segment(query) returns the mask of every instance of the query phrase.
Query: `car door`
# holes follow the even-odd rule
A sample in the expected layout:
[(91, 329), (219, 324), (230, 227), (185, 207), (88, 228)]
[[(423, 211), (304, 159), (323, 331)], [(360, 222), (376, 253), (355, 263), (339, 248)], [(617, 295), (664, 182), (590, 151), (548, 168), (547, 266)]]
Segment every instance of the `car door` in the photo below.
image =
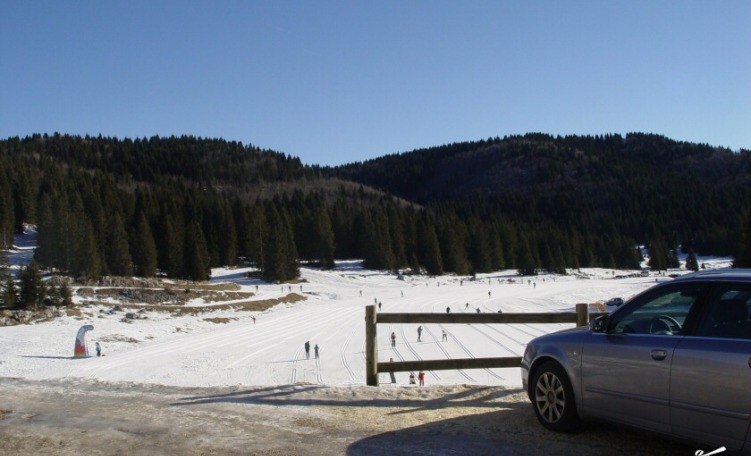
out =
[(695, 334), (684, 337), (676, 347), (671, 375), (671, 421), (674, 434), (724, 446), (733, 450), (740, 450), (747, 437), (751, 415), (751, 336), (751, 321), (748, 316), (751, 305), (751, 287), (743, 285), (720, 284), (713, 293), (701, 315)]
[(588, 342), (582, 346), (582, 411), (584, 415), (602, 418), (660, 432), (670, 432), (669, 400), (671, 363), (676, 346), (683, 336), (681, 332), (683, 324), (698, 298), (703, 285), (693, 282), (672, 284), (654, 288), (635, 298), (611, 316), (604, 332), (592, 332)]

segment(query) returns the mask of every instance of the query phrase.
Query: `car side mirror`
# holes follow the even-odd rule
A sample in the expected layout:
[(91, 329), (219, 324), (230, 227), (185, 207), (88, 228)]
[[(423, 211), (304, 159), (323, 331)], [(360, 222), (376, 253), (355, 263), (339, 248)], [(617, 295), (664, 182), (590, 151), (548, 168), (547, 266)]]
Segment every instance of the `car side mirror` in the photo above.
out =
[(603, 333), (607, 332), (608, 325), (609, 321), (609, 315), (602, 315), (590, 321), (590, 328), (592, 332), (599, 333)]

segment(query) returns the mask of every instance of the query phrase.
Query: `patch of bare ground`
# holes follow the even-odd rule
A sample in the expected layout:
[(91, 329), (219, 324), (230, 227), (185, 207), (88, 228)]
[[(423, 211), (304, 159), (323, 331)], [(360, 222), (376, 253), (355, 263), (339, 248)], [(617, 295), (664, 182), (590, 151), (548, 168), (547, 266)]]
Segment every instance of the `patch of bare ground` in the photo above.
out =
[(64, 455), (125, 455), (176, 454), (189, 456), (213, 454), (242, 455), (487, 455), (570, 455), (583, 456), (633, 454), (671, 456), (694, 454), (697, 448), (624, 428), (596, 424), (576, 434), (556, 434), (543, 429), (537, 422), (525, 394), (517, 389), (461, 385), (420, 388), (351, 386), (333, 387), (305, 384), (283, 386), (192, 388), (86, 381), (32, 381), (0, 378), (0, 410), (6, 410), (0, 432), (0, 454), (28, 455), (47, 454)]

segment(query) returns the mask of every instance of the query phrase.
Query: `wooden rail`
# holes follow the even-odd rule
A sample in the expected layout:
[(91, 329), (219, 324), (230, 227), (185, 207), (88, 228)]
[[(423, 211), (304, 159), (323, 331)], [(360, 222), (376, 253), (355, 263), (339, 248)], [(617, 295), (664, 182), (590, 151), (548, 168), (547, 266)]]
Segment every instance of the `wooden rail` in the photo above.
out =
[(579, 326), (587, 325), (591, 316), (596, 316), (601, 314), (590, 314), (588, 304), (576, 304), (576, 312), (554, 313), (482, 313), (478, 314), (464, 313), (391, 313), (377, 314), (375, 305), (366, 305), (366, 384), (370, 386), (378, 386), (378, 372), (398, 372), (420, 370), (449, 370), (520, 367), (521, 357), (475, 358), (463, 359), (421, 360), (409, 361), (378, 362), (377, 335), (377, 323), (409, 323), (484, 324), (533, 323), (573, 323)]

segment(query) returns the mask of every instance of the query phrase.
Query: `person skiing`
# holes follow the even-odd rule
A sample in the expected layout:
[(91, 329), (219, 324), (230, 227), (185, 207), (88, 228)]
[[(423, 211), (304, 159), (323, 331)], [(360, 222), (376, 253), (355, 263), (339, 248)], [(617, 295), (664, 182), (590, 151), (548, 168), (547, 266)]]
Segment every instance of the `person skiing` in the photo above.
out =
[(392, 331), (391, 336), (392, 347), (395, 347), (396, 345), (396, 335), (394, 331), (393, 333)]
[(450, 306), (447, 306), (446, 311), (446, 313), (450, 313), (451, 311)]
[(319, 349), (320, 349), (318, 344), (317, 343), (314, 347), (314, 354), (315, 358), (319, 358)]
[(96, 342), (95, 347), (97, 356), (101, 356), (101, 352), (102, 350), (101, 346), (99, 342)]
[(424, 386), (425, 373), (421, 370), (420, 371), (418, 375), (419, 384), (420, 386)]
[(445, 329), (442, 329), (442, 341), (447, 341), (447, 333)]
[(310, 345), (309, 341), (306, 341), (304, 345), (304, 346), (306, 357), (307, 358), (309, 359), (310, 349)]
[(417, 331), (418, 337), (418, 341), (421, 341), (422, 325), (418, 326)]
[(414, 372), (410, 372), (409, 379), (409, 384), (416, 384), (416, 378)]

